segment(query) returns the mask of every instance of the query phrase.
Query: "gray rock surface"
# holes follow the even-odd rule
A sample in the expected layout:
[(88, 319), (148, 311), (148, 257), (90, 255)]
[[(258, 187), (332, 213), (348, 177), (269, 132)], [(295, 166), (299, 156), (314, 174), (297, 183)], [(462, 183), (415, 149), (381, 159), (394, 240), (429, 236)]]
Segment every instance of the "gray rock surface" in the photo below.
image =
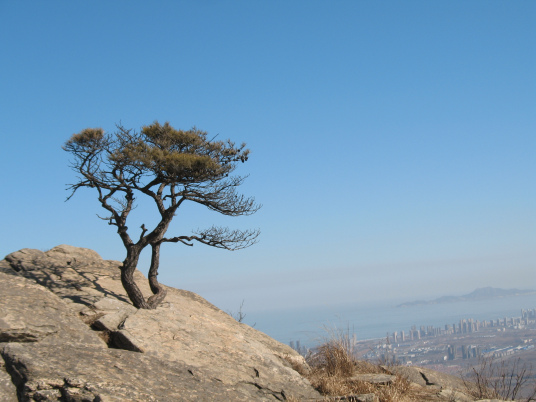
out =
[(42, 286), (36, 284), (32, 281), (22, 277), (0, 273), (0, 325), (0, 342), (35, 342), (39, 341), (48, 344), (63, 344), (67, 342), (81, 343), (90, 346), (106, 348), (107, 346), (100, 337), (79, 319), (74, 311), (59, 297)]
[[(137, 310), (130, 303), (120, 282), (119, 261), (103, 261), (98, 254), (91, 250), (62, 245), (46, 252), (24, 249), (8, 255), (0, 264), (0, 291), (4, 297), (0, 301), (0, 341), (4, 342), (1, 352), (5, 364), (0, 373), (9, 373), (21, 400), (117, 400), (154, 401), (203, 400), (219, 401), (240, 400), (284, 400), (290, 396), (305, 400), (321, 398), (304, 378), (291, 368), (291, 362), (306, 367), (304, 359), (289, 347), (246, 325), (238, 322), (194, 293), (170, 288), (164, 303), (155, 310)], [(151, 294), (146, 280), (140, 272), (136, 272), (135, 279), (145, 296)], [(5, 381), (6, 375), (0, 378), (0, 387)]]
[[(129, 300), (120, 283), (119, 261), (104, 260), (93, 250), (65, 245), (60, 245), (46, 252), (33, 249), (23, 249), (7, 255), (4, 260), (0, 262), (0, 270), (9, 273), (15, 272), (20, 275), (32, 280), (52, 291), (66, 301), (71, 303), (71, 307), (79, 311), (99, 301), (105, 296), (109, 296), (130, 304)], [(136, 270), (135, 279), (143, 285), (145, 291), (149, 289), (145, 279), (140, 272)]]
[(385, 385), (390, 385), (395, 381), (396, 377), (395, 375), (383, 374), (356, 374), (351, 377), (350, 381), (358, 381), (367, 382), (372, 384)]
[[(256, 382), (259, 386), (281, 389), (288, 385), (300, 387), (303, 382), (303, 377), (294, 375), (295, 371), (285, 364), (284, 355), (295, 355), (284, 345), (278, 344), (258, 331), (252, 330), (244, 324), (238, 324), (233, 318), (219, 310), (188, 298), (191, 302), (185, 303), (183, 294), (169, 288), (167, 299), (168, 303), (154, 310), (140, 310), (128, 316), (117, 331), (123, 341), (132, 346), (133, 350), (141, 351), (149, 355), (193, 365), (202, 369), (216, 379), (227, 385), (232, 385), (245, 379)], [(233, 367), (233, 369), (222, 370), (222, 367)]]
[(211, 401), (249, 401), (254, 400), (265, 401), (276, 400), (269, 390), (257, 387), (255, 383), (245, 382), (236, 383), (231, 387), (226, 387), (197, 368), (162, 360), (143, 354), (124, 350), (92, 348), (71, 345), (68, 349), (60, 346), (37, 343), (30, 344), (10, 343), (3, 349), (2, 355), (24, 400), (43, 400), (159, 401), (178, 401), (182, 400)]
[[(17, 402), (18, 400), (17, 395), (17, 391), (15, 386), (10, 375), (6, 370), (4, 360), (0, 358), (0, 401), (5, 402)], [(2, 344), (0, 344), (0, 349), (2, 349)]]

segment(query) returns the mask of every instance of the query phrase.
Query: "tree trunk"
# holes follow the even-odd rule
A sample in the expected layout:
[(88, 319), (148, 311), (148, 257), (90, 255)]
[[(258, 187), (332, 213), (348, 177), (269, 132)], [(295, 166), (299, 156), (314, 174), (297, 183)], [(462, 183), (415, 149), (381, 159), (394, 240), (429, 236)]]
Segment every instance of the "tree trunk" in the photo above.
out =
[(167, 292), (165, 288), (157, 281), (158, 270), (159, 264), (159, 255), (160, 247), (161, 243), (157, 242), (159, 243), (151, 244), (152, 250), (151, 263), (149, 272), (148, 277), (151, 290), (154, 294), (146, 301), (150, 308), (155, 308), (163, 301), (166, 296)]
[(142, 248), (132, 245), (127, 248), (127, 256), (121, 268), (121, 280), (122, 284), (134, 306), (137, 308), (150, 309), (152, 308), (145, 300), (140, 290), (134, 280), (133, 275), (138, 263), (139, 258)]

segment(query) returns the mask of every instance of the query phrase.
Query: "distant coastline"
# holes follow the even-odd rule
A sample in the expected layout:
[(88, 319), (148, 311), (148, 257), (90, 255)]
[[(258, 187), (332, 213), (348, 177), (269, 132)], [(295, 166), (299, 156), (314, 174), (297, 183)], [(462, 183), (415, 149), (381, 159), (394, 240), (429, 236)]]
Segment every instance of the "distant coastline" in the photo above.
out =
[(452, 303), (468, 301), (482, 300), (527, 295), (532, 295), (536, 294), (536, 290), (532, 289), (527, 289), (523, 290), (517, 289), (505, 289), (489, 287), (485, 287), (483, 288), (479, 288), (468, 294), (460, 296), (445, 296), (432, 300), (427, 301), (421, 300), (403, 303), (396, 306), (399, 307), (410, 307), (414, 306), (435, 304)]

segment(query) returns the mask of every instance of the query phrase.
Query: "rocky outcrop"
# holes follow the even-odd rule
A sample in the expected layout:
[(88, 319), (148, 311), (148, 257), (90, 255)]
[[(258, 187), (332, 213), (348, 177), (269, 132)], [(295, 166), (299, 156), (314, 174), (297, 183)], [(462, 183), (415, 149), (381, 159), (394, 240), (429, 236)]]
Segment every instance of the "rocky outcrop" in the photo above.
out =
[[(347, 400), (372, 402), (380, 400), (374, 393), (326, 398), (321, 397), (301, 375), (309, 371), (303, 358), (289, 347), (234, 319), (192, 292), (167, 287), (167, 299), (155, 310), (138, 310), (132, 306), (120, 282), (120, 262), (103, 260), (95, 251), (63, 245), (45, 252), (31, 249), (24, 249), (7, 255), (0, 265), (0, 401), (240, 401), (298, 400), (302, 401)], [(415, 400), (468, 402), (474, 400), (466, 392), (465, 385), (459, 378), (417, 367), (384, 367), (384, 374), (357, 374), (350, 380), (388, 387), (399, 377), (405, 377), (421, 397)], [(147, 281), (140, 272), (135, 272), (135, 280), (145, 296), (151, 294)]]
[(96, 400), (147, 401), (178, 401), (182, 400), (227, 401), (276, 400), (268, 391), (264, 392), (252, 382), (243, 381), (230, 387), (224, 385), (204, 371), (192, 366), (154, 358), (145, 354), (115, 349), (102, 349), (73, 345), (68, 348), (57, 346), (47, 346), (39, 343), (28, 345), (17, 343), (7, 344), (2, 353), (13, 380), (24, 400), (45, 400), (92, 401)]
[[(320, 395), (291, 367), (302, 366), (301, 370), (308, 370), (304, 359), (289, 347), (246, 325), (238, 322), (196, 294), (187, 291), (169, 288), (165, 302), (155, 310), (137, 310), (131, 305), (121, 285), (119, 262), (103, 260), (95, 251), (63, 245), (46, 252), (24, 249), (8, 255), (0, 264), (0, 349), (2, 357), (0, 368), (0, 400), (130, 401), (174, 401), (185, 400), (228, 401), (266, 401), (285, 400), (291, 397), (301, 400), (321, 399)], [(145, 295), (151, 294), (146, 280), (140, 272), (136, 272), (135, 278)]]

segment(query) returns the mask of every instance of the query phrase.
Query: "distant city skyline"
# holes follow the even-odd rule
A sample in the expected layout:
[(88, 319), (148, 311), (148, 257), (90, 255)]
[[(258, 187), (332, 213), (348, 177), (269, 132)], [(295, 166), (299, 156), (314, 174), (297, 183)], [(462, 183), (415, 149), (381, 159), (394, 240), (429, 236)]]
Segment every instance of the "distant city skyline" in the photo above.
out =
[[(425, 325), (412, 325), (410, 329), (388, 332), (384, 338), (366, 339), (359, 339), (354, 328), (339, 329), (336, 333), (347, 341), (349, 349), (354, 351), (365, 350), (365, 354), (360, 357), (370, 360), (380, 359), (384, 360), (393, 359), (400, 364), (411, 364), (425, 362), (429, 364), (442, 363), (455, 360), (477, 358), (484, 356), (502, 357), (525, 351), (531, 351), (535, 349), (536, 340), (529, 334), (535, 329), (536, 319), (536, 308), (521, 309), (519, 316), (510, 316), (482, 321), (468, 317), (460, 319), (457, 323), (447, 323), (443, 326)], [(289, 341), (289, 346), (305, 356), (319, 344), (303, 345), (301, 339)], [(436, 354), (437, 361), (431, 361), (425, 358), (429, 352)], [(494, 342), (497, 335), (503, 337), (498, 343)], [(518, 331), (517, 336), (511, 337), (512, 331)], [(515, 339), (515, 345), (508, 345), (509, 341)]]

